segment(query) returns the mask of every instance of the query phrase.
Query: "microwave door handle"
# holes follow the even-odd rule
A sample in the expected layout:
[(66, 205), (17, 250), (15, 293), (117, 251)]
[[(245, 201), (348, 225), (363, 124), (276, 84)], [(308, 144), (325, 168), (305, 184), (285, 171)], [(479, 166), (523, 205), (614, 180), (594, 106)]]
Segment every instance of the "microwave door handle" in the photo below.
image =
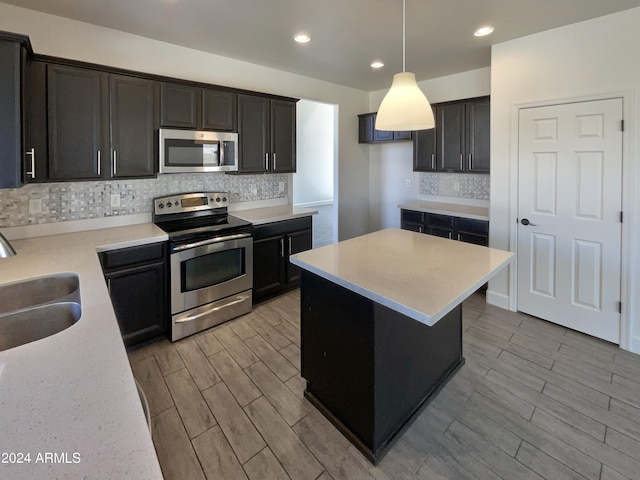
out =
[(173, 248), (173, 252), (177, 252), (185, 250), (202, 246), (240, 239), (252, 237), (248, 233), (246, 234), (238, 234), (219, 237), (214, 238), (182, 245), (177, 246)]

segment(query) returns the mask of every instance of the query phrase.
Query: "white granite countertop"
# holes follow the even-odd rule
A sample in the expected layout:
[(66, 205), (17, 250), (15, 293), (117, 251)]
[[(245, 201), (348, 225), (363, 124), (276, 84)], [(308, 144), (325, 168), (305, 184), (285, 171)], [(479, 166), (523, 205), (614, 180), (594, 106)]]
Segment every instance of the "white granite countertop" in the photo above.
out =
[(398, 204), (398, 208), (430, 213), (441, 214), (466, 218), (490, 221), (489, 220), (489, 208), (485, 207), (446, 203), (418, 200)]
[(386, 229), (369, 234), (290, 256), (291, 262), (311, 272), (427, 325), (433, 325), (511, 261), (513, 253), (399, 229)]
[[(17, 479), (74, 478), (109, 479), (126, 478), (162, 480), (162, 475), (145, 419), (133, 377), (96, 251), (107, 250), (167, 240), (168, 235), (151, 223), (136, 225), (11, 241), (17, 252), (16, 256), (0, 260), (0, 284), (60, 272), (77, 272), (80, 280), (82, 315), (76, 324), (48, 338), (0, 352), (0, 452), (31, 453), (31, 464), (0, 464), (0, 478)], [(47, 453), (64, 454), (67, 463), (37, 462), (38, 455)]]
[(245, 210), (240, 210), (229, 212), (234, 216), (250, 222), (254, 225), (258, 225), (308, 216), (319, 213), (317, 210), (287, 204), (285, 205), (275, 206), (260, 208)]

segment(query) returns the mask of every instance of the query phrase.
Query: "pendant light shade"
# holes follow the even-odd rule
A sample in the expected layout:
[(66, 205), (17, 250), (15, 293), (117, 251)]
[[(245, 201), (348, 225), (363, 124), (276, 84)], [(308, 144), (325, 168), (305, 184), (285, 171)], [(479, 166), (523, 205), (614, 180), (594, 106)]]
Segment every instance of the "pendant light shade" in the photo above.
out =
[(375, 127), (378, 130), (396, 131), (429, 129), (435, 126), (433, 111), (426, 97), (417, 85), (414, 73), (408, 72), (394, 74), (391, 88), (384, 98), (378, 110)]
[(430, 129), (435, 126), (433, 111), (426, 97), (417, 85), (414, 73), (405, 71), (406, 29), (406, 0), (403, 0), (403, 72), (394, 75), (391, 87), (384, 98), (378, 110), (375, 127), (378, 130), (397, 131)]

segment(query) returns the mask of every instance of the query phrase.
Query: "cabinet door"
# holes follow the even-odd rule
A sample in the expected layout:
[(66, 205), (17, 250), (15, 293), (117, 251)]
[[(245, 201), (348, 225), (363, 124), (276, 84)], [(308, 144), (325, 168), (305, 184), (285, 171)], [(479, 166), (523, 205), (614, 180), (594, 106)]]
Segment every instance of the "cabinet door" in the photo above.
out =
[(437, 144), (436, 148), (437, 170), (444, 171), (458, 172), (463, 171), (463, 158), (465, 146), (465, 103), (445, 105), (438, 108), (436, 112), (437, 118)]
[(435, 171), (436, 169), (436, 129), (432, 127), (432, 129), (416, 131), (413, 137), (414, 146), (414, 150), (413, 154), (414, 158), (413, 170), (422, 172)]
[(26, 182), (42, 182), (48, 180), (47, 129), (47, 106), (46, 83), (46, 63), (39, 61), (30, 61), (27, 65), (27, 79), (25, 88), (27, 92), (26, 98), (25, 139), (25, 150), (24, 177)]
[(490, 168), (490, 100), (480, 102), (472, 102), (467, 104), (467, 128), (468, 132), (467, 139), (467, 155), (465, 169), (470, 172), (479, 172), (484, 173), (489, 172)]
[(108, 152), (102, 150), (101, 84), (104, 73), (87, 69), (55, 65), (49, 64), (47, 74), (47, 86), (49, 162), (49, 178), (54, 179), (94, 179), (101, 178), (108, 160)]
[(394, 133), (393, 131), (389, 131), (379, 130), (374, 129), (374, 142), (390, 142), (394, 140)]
[(22, 185), (22, 169), (21, 165), (22, 153), (22, 130), (21, 126), (22, 112), (21, 79), (21, 48), (19, 43), (11, 41), (0, 41), (0, 188), (16, 188)]
[(374, 139), (374, 126), (376, 115), (374, 112), (369, 114), (364, 114), (358, 115), (359, 127), (359, 132), (358, 143), (373, 143)]
[(484, 220), (472, 219), (456, 217), (455, 221), (456, 225), (456, 239), (467, 243), (471, 243), (484, 246), (488, 246), (488, 238), (489, 222)]
[(125, 345), (129, 346), (163, 334), (166, 330), (168, 322), (168, 313), (166, 305), (165, 287), (166, 281), (164, 263), (157, 263), (110, 273), (106, 277), (114, 309), (118, 320)]
[[(288, 256), (304, 251), (312, 249), (312, 230), (303, 230), (296, 232), (290, 233), (286, 235)], [(301, 275), (301, 270), (298, 266), (294, 265), (287, 260), (287, 283), (288, 287), (296, 286), (299, 284)]]
[(393, 134), (393, 139), (394, 141), (398, 141), (411, 140), (412, 138), (412, 131), (394, 131)]
[(284, 253), (285, 243), (284, 234), (271, 237), (263, 238), (258, 240), (254, 240), (253, 249), (254, 266), (253, 269), (253, 302), (256, 303), (263, 299), (278, 293), (283, 290), (286, 282), (285, 271)]
[(296, 171), (296, 103), (292, 102), (276, 100), (272, 100), (270, 108), (271, 120), (272, 171), (280, 173)]
[(114, 178), (154, 176), (155, 172), (155, 153), (153, 107), (153, 81), (121, 75), (111, 75), (109, 82), (111, 153), (110, 177)]
[(236, 94), (233, 93), (209, 89), (203, 89), (202, 94), (202, 116), (201, 127), (203, 130), (224, 131), (237, 131), (237, 126), (236, 116), (237, 108), (237, 104)]
[(249, 173), (254, 172), (258, 173), (268, 171), (271, 165), (270, 150), (270, 130), (269, 99), (262, 97), (247, 95), (238, 95), (238, 122), (239, 144), (239, 172)]
[(167, 83), (161, 83), (161, 90), (160, 122), (162, 127), (170, 127), (198, 129), (198, 108), (201, 88), (184, 85)]

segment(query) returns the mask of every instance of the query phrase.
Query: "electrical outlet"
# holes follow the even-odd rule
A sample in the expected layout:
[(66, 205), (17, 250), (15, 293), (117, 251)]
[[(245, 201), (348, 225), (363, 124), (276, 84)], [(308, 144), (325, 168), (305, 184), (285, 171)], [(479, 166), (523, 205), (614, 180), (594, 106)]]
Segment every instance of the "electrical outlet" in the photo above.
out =
[(460, 190), (460, 186), (459, 182), (454, 182), (453, 186), (453, 190), (456, 192), (459, 192)]
[(405, 182), (405, 186), (406, 188), (410, 188), (411, 187), (411, 183), (410, 179), (406, 179)]
[(120, 194), (111, 194), (110, 197), (110, 203), (111, 207), (121, 207)]
[(42, 213), (42, 199), (30, 199), (29, 202), (29, 214), (38, 214)]
[(250, 186), (251, 194), (253, 195), (257, 195), (257, 188), (256, 184), (251, 184)]
[(281, 182), (278, 183), (279, 194), (280, 193), (284, 192), (285, 188), (285, 183), (281, 181)]

